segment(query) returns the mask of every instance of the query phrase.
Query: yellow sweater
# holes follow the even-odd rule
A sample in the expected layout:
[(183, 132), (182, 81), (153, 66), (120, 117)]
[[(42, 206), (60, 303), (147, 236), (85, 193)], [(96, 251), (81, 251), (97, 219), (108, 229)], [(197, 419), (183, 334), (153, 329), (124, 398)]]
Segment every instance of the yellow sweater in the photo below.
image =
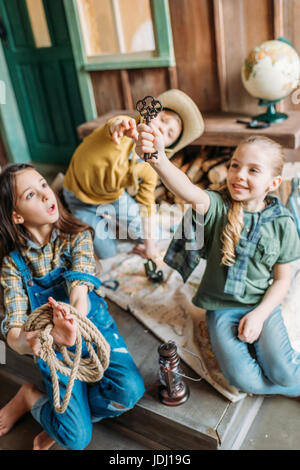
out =
[[(141, 161), (136, 161), (134, 149), (135, 145), (131, 139), (127, 137), (122, 137), (119, 145), (115, 144), (110, 134), (110, 126), (115, 120), (119, 119), (128, 118), (128, 116), (117, 116), (110, 120), (103, 127), (97, 129), (85, 139), (78, 147), (73, 155), (72, 159), (66, 173), (63, 184), (65, 188), (73, 193), (81, 201), (88, 204), (108, 204), (117, 200), (123, 193), (125, 188), (135, 185), (138, 187), (136, 197), (137, 202), (145, 206), (146, 210), (141, 207), (141, 216), (151, 216), (155, 211), (155, 206), (154, 191), (157, 180), (157, 176), (155, 172), (148, 163)], [(127, 158), (132, 151), (132, 159)]]

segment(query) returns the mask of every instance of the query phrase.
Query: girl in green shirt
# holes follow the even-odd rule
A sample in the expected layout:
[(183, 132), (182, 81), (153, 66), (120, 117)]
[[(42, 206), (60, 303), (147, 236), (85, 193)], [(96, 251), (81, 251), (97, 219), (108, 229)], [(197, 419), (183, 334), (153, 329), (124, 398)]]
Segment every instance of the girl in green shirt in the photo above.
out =
[(191, 183), (187, 176), (177, 168), (166, 158), (160, 132), (153, 125), (147, 126), (142, 124), (138, 127), (139, 135), (136, 151), (140, 156), (158, 150), (158, 159), (148, 160), (168, 189), (191, 205), (193, 210), (192, 225), (195, 230), (199, 229), (198, 214), (202, 220), (200, 229), (204, 231), (204, 245), (199, 249), (188, 251), (185, 247), (185, 242), (175, 235), (164, 260), (180, 272), (185, 281), (196, 265), (196, 257), (204, 256), (207, 260), (206, 269), (201, 283), (193, 301), (196, 305), (207, 309), (207, 320), (212, 346), (222, 371), (230, 384), (245, 392), (256, 394), (280, 394), (295, 396), (300, 395), (300, 354), (292, 349), (281, 313), (280, 305), (290, 286), (290, 262), (300, 257), (300, 243), (295, 224), (291, 215), (278, 198), (269, 194), (277, 190), (282, 180), (281, 174), (284, 162), (283, 148), (272, 140), (262, 136), (253, 136), (240, 143), (232, 157), (225, 185), (217, 191), (205, 191)]

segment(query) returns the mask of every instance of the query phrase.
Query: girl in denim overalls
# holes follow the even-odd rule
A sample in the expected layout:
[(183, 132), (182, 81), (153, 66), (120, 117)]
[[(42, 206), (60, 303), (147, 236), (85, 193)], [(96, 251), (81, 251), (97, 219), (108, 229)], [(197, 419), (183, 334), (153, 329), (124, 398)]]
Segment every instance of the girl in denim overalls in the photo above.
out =
[[(300, 258), (300, 243), (296, 225), (291, 214), (272, 193), (277, 190), (282, 180), (281, 174), (284, 161), (283, 147), (265, 136), (252, 136), (239, 144), (231, 159), (225, 184), (221, 187), (205, 191), (191, 183), (187, 176), (166, 158), (162, 140), (158, 129), (143, 124), (138, 127), (139, 137), (136, 149), (138, 156), (158, 150), (158, 159), (148, 160), (167, 188), (192, 206), (187, 212), (167, 251), (164, 261), (179, 272), (185, 282), (202, 257), (207, 259), (206, 269), (193, 301), (196, 306), (205, 309), (210, 338), (214, 352), (224, 375), (230, 384), (247, 393), (260, 394), (280, 394), (290, 396), (300, 396), (300, 353), (294, 350), (291, 346), (281, 312), (281, 303), (288, 291), (290, 284), (290, 262)], [(202, 246), (196, 241), (204, 239)]]
[[(40, 346), (37, 332), (25, 332), (23, 326), (30, 312), (51, 300), (54, 326), (51, 333), (56, 343), (72, 348), (75, 344), (76, 332), (75, 320), (68, 310), (59, 306), (56, 301), (70, 303), (81, 313), (86, 315), (99, 329), (110, 345), (110, 362), (100, 382), (88, 385), (76, 379), (67, 410), (62, 414), (56, 413), (53, 403), (51, 375), (47, 364), (39, 358), (37, 364), (44, 381), (46, 393), (42, 393), (36, 386), (29, 384), (22, 386), (15, 397), (0, 411), (0, 436), (6, 434), (14, 424), (25, 412), (30, 411), (45, 430), (34, 439), (34, 449), (48, 449), (55, 441), (67, 449), (83, 449), (89, 444), (92, 432), (92, 423), (107, 417), (114, 417), (133, 407), (144, 393), (144, 385), (140, 374), (130, 355), (113, 319), (108, 312), (106, 302), (95, 292), (102, 283), (94, 275), (95, 270), (92, 239), (90, 228), (68, 214), (44, 179), (31, 165), (9, 165), (0, 176), (1, 246), (1, 283), (4, 293), (5, 317), (1, 325), (2, 333), (6, 336), (8, 345), (20, 354), (38, 354)], [(59, 374), (61, 400), (64, 395), (68, 377)], [(83, 341), (83, 356), (89, 354)]]

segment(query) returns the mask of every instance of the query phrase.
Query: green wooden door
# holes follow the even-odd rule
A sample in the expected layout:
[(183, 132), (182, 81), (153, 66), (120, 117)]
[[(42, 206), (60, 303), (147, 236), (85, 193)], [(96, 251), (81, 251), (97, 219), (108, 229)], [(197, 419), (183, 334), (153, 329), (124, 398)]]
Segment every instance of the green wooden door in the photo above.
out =
[(43, 46), (37, 45), (33, 24), (30, 18), (28, 7), (26, 0), (0, 0), (0, 16), (7, 33), (7, 39), (2, 39), (6, 59), (17, 102), (32, 160), (37, 162), (58, 163), (65, 164), (69, 162), (71, 156), (79, 142), (76, 131), (76, 127), (85, 120), (78, 84), (66, 19), (62, 0), (43, 0), (39, 3), (31, 3), (35, 9), (37, 5), (44, 10), (44, 24), (48, 30), (49, 44)]

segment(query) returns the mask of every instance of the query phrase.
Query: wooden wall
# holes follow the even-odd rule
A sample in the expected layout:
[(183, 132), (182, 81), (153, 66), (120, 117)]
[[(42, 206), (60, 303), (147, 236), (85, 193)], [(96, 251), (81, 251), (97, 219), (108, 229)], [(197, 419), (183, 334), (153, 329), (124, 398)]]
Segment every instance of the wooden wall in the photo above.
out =
[[(218, 110), (243, 112), (253, 114), (261, 111), (254, 100), (243, 88), (240, 75), (242, 62), (252, 48), (258, 45), (263, 41), (283, 36), (292, 41), (300, 54), (300, 0), (169, 0), (176, 64), (174, 71), (166, 68), (120, 71), (92, 72), (92, 79), (99, 116), (113, 109), (133, 108), (135, 101), (148, 94), (156, 95), (171, 87), (178, 87), (187, 93), (195, 100), (201, 111), (213, 111)], [(289, 97), (280, 105), (281, 109), (300, 109), (300, 105), (293, 105)]]
[(8, 162), (6, 153), (2, 139), (0, 134), (0, 167), (4, 165)]

